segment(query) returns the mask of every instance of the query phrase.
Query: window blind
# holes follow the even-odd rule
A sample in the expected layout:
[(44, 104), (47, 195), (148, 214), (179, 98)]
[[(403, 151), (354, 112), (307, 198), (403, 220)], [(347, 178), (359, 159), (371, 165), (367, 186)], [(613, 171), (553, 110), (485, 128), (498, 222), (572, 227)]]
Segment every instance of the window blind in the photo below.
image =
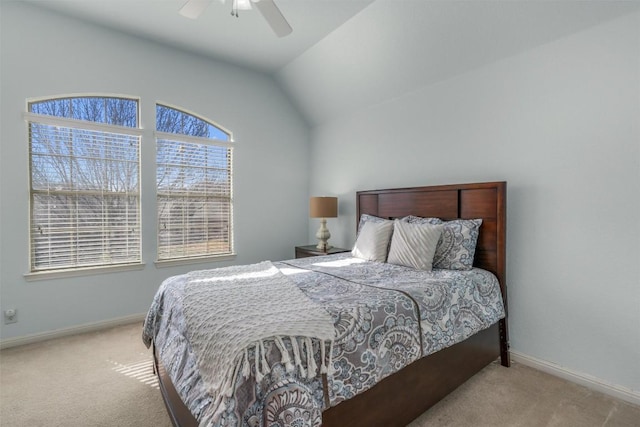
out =
[(232, 172), (232, 148), (224, 140), (217, 144), (215, 139), (194, 143), (195, 138), (183, 137), (174, 134), (172, 138), (157, 138), (157, 191), (158, 213), (158, 260), (164, 260), (204, 256), (231, 254), (233, 250)]
[(139, 161), (140, 131), (119, 126), (28, 114), (31, 169), (31, 228), (31, 268), (33, 272), (42, 271), (141, 262), (140, 203), (140, 165)]

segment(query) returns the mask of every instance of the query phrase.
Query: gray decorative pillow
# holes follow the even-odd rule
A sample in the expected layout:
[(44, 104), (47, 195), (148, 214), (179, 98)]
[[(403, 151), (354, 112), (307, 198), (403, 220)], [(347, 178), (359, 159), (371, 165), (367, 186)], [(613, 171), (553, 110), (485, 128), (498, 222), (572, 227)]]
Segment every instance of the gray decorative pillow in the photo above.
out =
[(370, 261), (385, 262), (387, 257), (387, 252), (391, 235), (393, 231), (393, 221), (386, 220), (383, 222), (365, 221), (359, 233), (354, 247), (352, 251), (352, 256)]
[(442, 231), (443, 225), (434, 225), (426, 223), (422, 224), (412, 224), (405, 221), (395, 220), (392, 240), (387, 262), (393, 264), (401, 265), (414, 268), (420, 270), (430, 271), (439, 239)]
[(391, 220), (387, 219), (367, 214), (361, 214), (360, 219), (358, 225), (358, 234), (359, 234), (365, 223), (370, 222), (378, 223), (389, 222), (394, 222)]
[(410, 216), (407, 221), (412, 224), (422, 224), (426, 223), (435, 225), (442, 224), (443, 228), (436, 250), (433, 262), (433, 268), (441, 269), (460, 270), (470, 270), (473, 266), (474, 257), (479, 233), (479, 229), (482, 223), (482, 219), (460, 219), (448, 221), (444, 221), (438, 218), (425, 218)]

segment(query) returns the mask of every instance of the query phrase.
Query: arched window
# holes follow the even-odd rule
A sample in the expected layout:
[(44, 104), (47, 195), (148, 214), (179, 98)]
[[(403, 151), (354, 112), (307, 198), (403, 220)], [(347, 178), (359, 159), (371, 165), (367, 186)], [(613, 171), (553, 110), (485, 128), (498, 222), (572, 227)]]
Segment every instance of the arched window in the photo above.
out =
[(156, 104), (157, 191), (158, 261), (214, 256), (229, 255), (233, 253), (232, 143), (231, 133), (205, 119), (169, 106)]
[(84, 96), (53, 98), (30, 102), (25, 117), (29, 125), (30, 187), (31, 208), (30, 219), (30, 272), (39, 272), (134, 263), (141, 263), (140, 200), (140, 154), (139, 104), (137, 99), (105, 96)]

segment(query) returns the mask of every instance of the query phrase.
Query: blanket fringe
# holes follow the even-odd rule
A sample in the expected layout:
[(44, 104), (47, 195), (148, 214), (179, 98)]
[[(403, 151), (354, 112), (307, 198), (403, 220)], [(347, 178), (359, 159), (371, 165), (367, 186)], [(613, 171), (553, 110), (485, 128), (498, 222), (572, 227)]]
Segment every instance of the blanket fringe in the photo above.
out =
[(266, 358), (265, 350), (263, 341), (259, 341), (258, 343), (260, 348), (260, 352), (262, 364), (262, 372), (263, 376), (265, 376), (269, 374), (271, 370), (271, 369)]
[(299, 368), (300, 374), (301, 377), (305, 377), (307, 375), (304, 366), (303, 366), (300, 354), (300, 350), (297, 339), (295, 337), (291, 337), (292, 348), (293, 350), (295, 361), (296, 366)]
[(281, 337), (276, 336), (275, 339), (276, 344), (280, 352), (282, 357), (282, 361), (285, 365), (285, 368), (288, 373), (293, 373), (294, 369), (294, 365), (292, 364), (291, 359), (284, 343)]
[(260, 358), (261, 360), (259, 353), (259, 343), (256, 343), (255, 348), (254, 354), (255, 372), (256, 382), (260, 383), (264, 377), (260, 369)]
[(327, 374), (329, 375), (333, 375), (334, 371), (333, 367), (333, 363), (332, 359), (333, 353), (334, 342), (332, 339), (329, 343), (329, 352), (328, 361)]
[(321, 371), (322, 375), (327, 373), (327, 368), (325, 356), (325, 341), (321, 339), (320, 343), (321, 355)]
[(243, 364), (242, 373), (245, 380), (248, 379), (251, 373), (250, 368), (250, 364), (248, 352), (248, 348), (245, 348), (245, 350), (243, 360)]
[[(282, 337), (277, 336), (272, 338), (281, 355), (281, 361), (288, 373), (293, 373), (297, 368), (301, 377), (311, 379), (319, 373), (324, 374), (333, 374), (332, 363), (333, 341), (319, 340), (320, 359), (320, 367), (316, 362), (313, 341), (310, 337), (288, 337), (292, 350), (288, 350)], [(251, 375), (251, 363), (249, 353), (250, 347), (254, 348), (253, 362), (254, 360), (256, 382), (260, 382), (272, 371), (267, 359), (267, 353), (264, 340), (260, 340), (245, 349), (238, 359), (236, 366), (231, 375), (224, 383), (219, 398), (232, 396), (235, 385), (240, 374), (246, 381)], [(329, 347), (329, 353), (327, 356), (327, 343)]]
[(310, 379), (317, 375), (317, 365), (315, 361), (313, 346), (311, 338), (307, 337), (304, 340), (306, 348), (307, 356), (307, 365), (308, 373), (307, 378)]

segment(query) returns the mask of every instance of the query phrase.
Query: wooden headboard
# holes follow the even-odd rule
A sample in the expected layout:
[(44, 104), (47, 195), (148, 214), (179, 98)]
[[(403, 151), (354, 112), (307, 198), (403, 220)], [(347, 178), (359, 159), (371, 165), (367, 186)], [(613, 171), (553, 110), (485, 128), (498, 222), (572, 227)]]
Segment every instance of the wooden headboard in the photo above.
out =
[[(500, 283), (505, 309), (507, 305), (506, 265), (506, 181), (495, 182), (432, 186), (364, 191), (356, 192), (357, 223), (362, 213), (390, 219), (413, 215), (423, 217), (436, 217), (446, 220), (483, 218), (474, 259), (474, 266), (490, 271), (496, 275)], [(508, 337), (505, 319), (501, 324), (500, 333), (503, 344), (503, 357), (505, 357)]]

